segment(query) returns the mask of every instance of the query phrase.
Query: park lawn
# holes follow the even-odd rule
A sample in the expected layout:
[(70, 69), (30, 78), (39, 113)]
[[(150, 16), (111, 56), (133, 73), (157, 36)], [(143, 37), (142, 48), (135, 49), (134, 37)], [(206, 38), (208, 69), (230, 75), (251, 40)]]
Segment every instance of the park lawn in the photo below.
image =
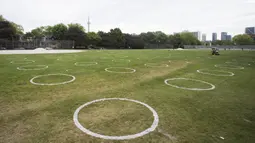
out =
[[(71, 54), (11, 55), (0, 55), (0, 142), (9, 143), (42, 143), (51, 142), (68, 143), (73, 142), (110, 143), (114, 142), (137, 143), (153, 142), (158, 143), (168, 142), (185, 143), (208, 143), (212, 142), (247, 143), (254, 143), (255, 137), (255, 51), (221, 51), (221, 56), (211, 56), (209, 50), (107, 50), (91, 51)], [(102, 98), (126, 98), (136, 100), (147, 104), (157, 112), (159, 120), (156, 130), (138, 138), (120, 141), (100, 139), (86, 134), (76, 127), (73, 120), (73, 115), (76, 109), (85, 103)], [(127, 101), (112, 100), (94, 103), (80, 110), (78, 118), (82, 126), (96, 133), (111, 136), (121, 136), (139, 133), (151, 126), (153, 119), (152, 112), (143, 105)], [(165, 84), (164, 80), (170, 78), (190, 78), (205, 81), (215, 85), (215, 89), (206, 91), (194, 91), (175, 88)], [(66, 74), (75, 76), (76, 80), (68, 84), (49, 86), (32, 85), (29, 80), (36, 76), (46, 74)], [(176, 80), (169, 83), (190, 88), (211, 88), (206, 84), (192, 81)], [(197, 69), (219, 70), (233, 72), (235, 76), (215, 76), (196, 73)], [(62, 76), (52, 76), (37, 78), (33, 81), (48, 83), (69, 81), (72, 77)], [(104, 68), (121, 67), (136, 69), (136, 72), (124, 74), (106, 72)], [(48, 69), (21, 71), (16, 68), (28, 65), (47, 65)], [(229, 65), (243, 66), (245, 69), (231, 69), (215, 67), (216, 64)], [(94, 65), (74, 66), (78, 62), (98, 62)], [(34, 63), (25, 64), (21, 61), (34, 60)], [(126, 69), (113, 69), (123, 72), (131, 72)]]

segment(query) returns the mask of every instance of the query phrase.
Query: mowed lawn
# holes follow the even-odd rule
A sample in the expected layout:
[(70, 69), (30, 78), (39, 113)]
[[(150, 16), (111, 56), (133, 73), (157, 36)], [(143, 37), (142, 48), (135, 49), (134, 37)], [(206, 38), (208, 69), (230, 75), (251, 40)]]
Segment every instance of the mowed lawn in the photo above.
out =
[[(183, 143), (255, 143), (255, 51), (221, 51), (221, 56), (211, 56), (209, 50), (184, 50), (180, 51), (166, 50), (100, 50), (72, 54), (10, 55), (0, 55), (0, 142), (7, 143), (107, 143), (166, 143), (170, 142)], [(157, 129), (141, 137), (129, 140), (108, 140), (94, 137), (83, 132), (74, 124), (73, 116), (76, 109), (87, 102), (104, 98), (127, 98), (145, 103), (151, 107), (157, 112), (159, 119)], [(110, 136), (122, 136), (136, 134), (143, 131), (151, 126), (154, 120), (152, 112), (143, 105), (129, 101), (115, 100), (109, 100), (91, 104), (81, 109), (78, 115), (78, 120), (83, 127), (95, 133)], [(215, 89), (201, 91), (180, 89), (165, 84), (164, 80), (172, 78), (187, 78), (205, 81), (215, 85)], [(35, 85), (30, 83), (30, 79), (36, 76), (46, 74), (66, 74), (75, 76), (75, 80), (71, 83), (60, 85)], [(168, 83), (189, 88), (211, 88), (210, 85), (194, 81), (180, 80), (173, 80)], [(72, 77), (55, 75), (57, 76), (42, 77), (32, 80), (37, 83), (51, 83), (69, 81)], [(215, 70), (235, 73), (235, 76), (217, 76), (198, 73), (198, 69), (206, 69), (212, 74), (226, 74)], [(24, 68), (39, 68), (34, 65), (45, 65), (49, 68), (42, 70), (18, 70), (17, 67)], [(116, 73), (106, 72), (105, 69), (123, 72), (132, 72), (131, 70), (109, 67), (120, 67), (136, 69), (135, 73)], [(232, 69), (215, 67), (216, 64), (222, 66), (227, 66), (231, 68), (238, 66), (244, 67), (244, 69)]]

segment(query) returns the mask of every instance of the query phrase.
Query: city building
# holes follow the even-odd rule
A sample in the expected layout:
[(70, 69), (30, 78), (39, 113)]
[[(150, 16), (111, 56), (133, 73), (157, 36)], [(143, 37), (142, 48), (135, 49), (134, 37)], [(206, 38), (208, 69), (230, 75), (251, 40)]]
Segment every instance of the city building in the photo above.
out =
[(226, 37), (226, 41), (227, 40), (231, 41), (232, 40), (232, 36), (231, 35), (227, 35)]
[(227, 40), (227, 32), (221, 32), (221, 39), (222, 41)]
[(202, 41), (205, 42), (206, 42), (206, 34), (202, 34)]
[(255, 27), (248, 27), (246, 28), (245, 29), (245, 34), (247, 34), (251, 35), (255, 34)]
[(255, 27), (246, 27), (245, 30), (245, 34), (246, 34), (250, 35), (255, 41)]
[(201, 34), (198, 30), (197, 32), (191, 32), (200, 42), (201, 39)]
[(212, 33), (212, 41), (216, 41), (217, 39), (217, 33)]

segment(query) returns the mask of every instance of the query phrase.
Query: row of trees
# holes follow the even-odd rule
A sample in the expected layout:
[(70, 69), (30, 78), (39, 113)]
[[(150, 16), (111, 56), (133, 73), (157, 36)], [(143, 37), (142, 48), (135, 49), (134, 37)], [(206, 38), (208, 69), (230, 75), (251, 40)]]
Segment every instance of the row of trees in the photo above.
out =
[[(44, 26), (38, 27), (24, 34), (23, 31), (23, 26), (19, 25), (7, 20), (0, 15), (0, 39), (12, 39), (12, 40), (16, 37), (21, 36), (23, 40), (27, 41), (32, 40), (36, 40), (34, 39), (40, 40), (45, 37), (52, 40), (70, 40), (75, 41), (75, 47), (81, 47), (79, 46), (87, 47), (90, 45), (115, 48), (143, 48), (145, 44), (158, 45), (166, 44), (171, 45), (176, 48), (182, 47), (185, 45), (200, 45), (206, 43), (202, 43), (195, 37), (190, 32), (186, 31), (176, 34), (172, 35), (168, 35), (160, 31), (143, 33), (139, 35), (134, 35), (122, 33), (122, 31), (118, 28), (111, 29), (109, 32), (98, 31), (97, 33), (93, 32), (86, 32), (85, 28), (80, 24), (76, 23), (72, 23), (67, 25), (61, 23), (51, 26)], [(248, 35), (242, 34), (244, 35), (236, 35), (233, 39), (233, 41), (215, 41), (211, 43), (214, 45), (247, 45), (255, 43), (253, 39)]]
[(240, 34), (235, 36), (234, 36), (232, 40), (233, 41), (227, 40), (217, 40), (212, 42), (212, 45), (251, 45), (255, 44), (255, 40), (249, 35), (245, 34)]
[(150, 44), (170, 44), (177, 48), (179, 47), (183, 47), (183, 45), (199, 45), (202, 43), (189, 32), (183, 32), (179, 34), (171, 35), (167, 35), (161, 31), (142, 33), (139, 35), (134, 35), (122, 33), (122, 31), (118, 28), (111, 29), (109, 32), (100, 31), (96, 33), (94, 32), (90, 32), (86, 33), (85, 28), (81, 25), (77, 23), (72, 23), (67, 25), (62, 24), (58, 24), (53, 26), (44, 26), (33, 29), (31, 32), (27, 32), (24, 36), (25, 39), (39, 39), (46, 36), (51, 39), (58, 40), (71, 40), (75, 41), (76, 46), (84, 46), (93, 45), (106, 47), (119, 48), (144, 48), (145, 43)]
[(22, 26), (15, 23), (11, 21), (9, 21), (2, 16), (1, 14), (0, 17), (0, 39), (18, 39), (19, 37), (19, 35), (23, 35), (24, 30)]

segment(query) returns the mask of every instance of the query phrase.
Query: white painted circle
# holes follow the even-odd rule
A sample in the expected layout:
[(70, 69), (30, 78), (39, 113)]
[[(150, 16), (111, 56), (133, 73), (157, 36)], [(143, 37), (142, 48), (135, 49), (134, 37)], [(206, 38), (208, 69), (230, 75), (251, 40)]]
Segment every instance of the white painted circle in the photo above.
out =
[[(211, 83), (200, 80), (185, 78), (169, 78), (171, 79), (167, 79), (164, 81), (165, 83), (166, 84), (173, 87), (187, 90), (200, 91), (207, 90), (211, 90), (215, 89), (215, 86), (212, 84)], [(211, 88), (189, 88), (178, 86), (171, 84), (170, 84), (167, 82), (171, 80), (187, 80), (199, 82), (207, 84), (211, 86)]]
[[(41, 70), (46, 69), (49, 67), (46, 65), (28, 65), (26, 66), (22, 66), (16, 68), (19, 70)], [(28, 68), (30, 67), (38, 67), (36, 68)]]
[[(110, 68), (105, 68), (105, 71), (113, 73), (132, 73), (136, 72), (136, 70), (131, 68), (117, 67), (108, 67)], [(131, 71), (129, 72), (123, 72), (113, 71), (109, 69), (126, 69)]]
[[(76, 79), (75, 76), (66, 74), (48, 74), (44, 75), (40, 75), (33, 77), (30, 81), (30, 83), (37, 85), (58, 85), (70, 83), (74, 81)], [(56, 83), (37, 83), (32, 80), (42, 77), (49, 76), (54, 76), (55, 75), (59, 75), (72, 77), (72, 79), (68, 81)]]
[(36, 62), (33, 60), (25, 60), (23, 61), (12, 61), (9, 63), (14, 64), (28, 64)]
[(237, 62), (226, 62), (224, 63), (231, 64), (235, 64)]
[(76, 62), (75, 65), (78, 66), (86, 66), (97, 65), (99, 63), (95, 62)]
[(244, 67), (232, 65), (216, 65), (214, 66), (220, 68), (233, 69), (244, 69)]
[[(208, 75), (221, 76), (234, 76), (234, 74), (235, 73), (226, 71), (214, 70), (210, 70), (204, 69), (200, 69), (196, 71), (199, 73)], [(215, 74), (208, 72), (202, 70), (212, 71), (213, 73), (213, 71), (218, 72), (225, 73), (227, 74)]]
[(152, 65), (155, 63), (148, 63), (144, 64), (145, 66), (152, 67), (168, 67), (170, 66), (166, 64), (156, 65)]
[[(88, 102), (82, 105), (78, 108), (75, 111), (73, 116), (73, 120), (76, 126), (77, 127), (82, 131), (85, 133), (94, 137), (111, 140), (125, 140), (137, 138), (145, 135), (155, 130), (158, 125), (159, 119), (157, 112), (151, 107), (145, 103), (135, 100), (124, 98), (102, 98), (104, 99), (99, 99)], [(85, 107), (89, 105), (94, 103), (103, 101), (107, 101), (108, 100), (116, 100), (129, 101), (137, 103), (142, 105), (148, 108), (153, 114), (154, 120), (151, 126), (145, 130), (139, 133), (130, 135), (120, 136), (109, 136), (96, 133), (93, 132), (89, 130), (82, 126), (78, 120), (78, 115), (80, 110)]]
[(131, 60), (123, 59), (119, 59), (117, 60), (113, 59), (112, 62), (123, 62), (121, 61), (131, 62)]

